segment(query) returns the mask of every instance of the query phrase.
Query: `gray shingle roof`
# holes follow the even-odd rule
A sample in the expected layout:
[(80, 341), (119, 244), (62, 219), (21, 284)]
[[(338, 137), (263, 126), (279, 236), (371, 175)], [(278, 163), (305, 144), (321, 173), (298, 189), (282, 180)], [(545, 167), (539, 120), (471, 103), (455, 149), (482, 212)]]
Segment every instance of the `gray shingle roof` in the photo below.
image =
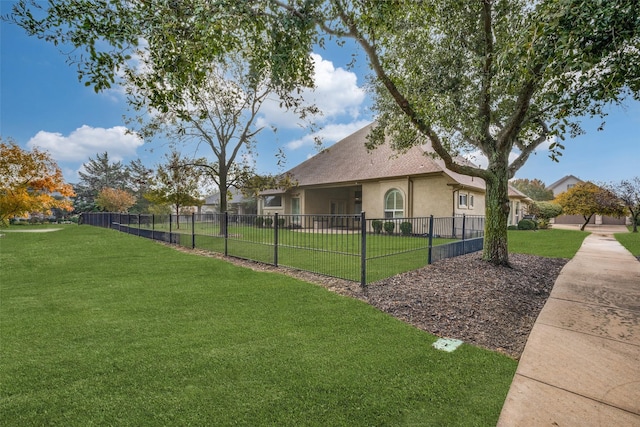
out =
[(424, 150), (420, 147), (413, 147), (405, 153), (400, 154), (396, 152), (387, 144), (382, 145), (371, 151), (367, 150), (365, 146), (367, 136), (373, 124), (359, 130), (307, 160), (289, 171), (295, 178), (300, 186), (340, 183), (441, 172), (442, 168), (434, 159), (424, 154)]
[[(480, 178), (460, 174), (447, 169), (442, 160), (434, 158), (426, 153), (431, 149), (427, 146), (415, 146), (403, 153), (398, 153), (388, 144), (381, 145), (374, 150), (368, 151), (365, 145), (367, 136), (375, 122), (350, 135), (297, 166), (288, 171), (297, 182), (299, 186), (308, 186), (352, 183), (372, 180), (411, 176), (434, 174), (445, 174), (461, 186), (485, 191), (485, 182)], [(509, 195), (514, 197), (527, 198), (524, 194), (510, 186)], [(469, 160), (459, 157), (457, 161), (470, 164)]]

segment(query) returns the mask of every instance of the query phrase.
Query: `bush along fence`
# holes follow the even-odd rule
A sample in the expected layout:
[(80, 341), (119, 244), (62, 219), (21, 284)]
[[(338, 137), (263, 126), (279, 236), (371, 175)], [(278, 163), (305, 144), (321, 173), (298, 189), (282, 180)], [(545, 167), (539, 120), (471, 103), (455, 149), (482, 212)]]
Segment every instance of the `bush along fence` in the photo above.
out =
[(358, 215), (238, 215), (226, 213), (220, 214), (157, 215), (107, 213), (84, 213), (80, 223), (108, 228), (185, 247), (202, 249), (234, 257), (307, 271), (366, 284), (421, 267), (436, 261), (481, 250), (483, 246), (484, 216), (467, 216), (378, 219), (368, 219), (364, 212)]

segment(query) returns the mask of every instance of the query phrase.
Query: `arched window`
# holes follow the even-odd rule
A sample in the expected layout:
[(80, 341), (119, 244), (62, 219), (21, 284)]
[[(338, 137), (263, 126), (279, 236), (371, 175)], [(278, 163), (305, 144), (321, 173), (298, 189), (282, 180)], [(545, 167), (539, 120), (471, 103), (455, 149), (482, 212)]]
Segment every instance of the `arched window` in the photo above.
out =
[(391, 189), (386, 193), (384, 203), (384, 212), (385, 218), (400, 218), (404, 217), (404, 212), (403, 195), (399, 190), (395, 189)]

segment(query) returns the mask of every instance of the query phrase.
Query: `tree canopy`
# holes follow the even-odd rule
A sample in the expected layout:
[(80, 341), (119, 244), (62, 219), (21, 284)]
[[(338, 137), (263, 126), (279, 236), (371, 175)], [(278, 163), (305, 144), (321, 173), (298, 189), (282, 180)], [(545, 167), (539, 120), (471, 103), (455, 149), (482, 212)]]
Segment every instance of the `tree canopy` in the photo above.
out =
[(58, 166), (48, 153), (35, 149), (28, 152), (22, 149), (11, 140), (5, 143), (0, 137), (0, 226), (6, 226), (10, 218), (35, 213), (50, 214), (54, 208), (70, 211), (72, 207), (69, 198), (74, 195), (71, 185), (66, 183)]
[[(150, 202), (160, 205), (170, 205), (178, 218), (184, 207), (201, 206), (203, 202), (199, 191), (202, 173), (189, 160), (182, 158), (178, 152), (174, 150), (165, 156), (165, 163), (158, 165), (155, 178), (151, 186), (150, 190), (145, 196)], [(179, 229), (179, 217), (177, 224)]]
[(584, 230), (586, 226), (594, 215), (619, 216), (623, 216), (625, 212), (624, 206), (619, 199), (613, 192), (589, 182), (575, 184), (575, 186), (560, 194), (555, 198), (554, 202), (562, 206), (562, 213), (570, 215), (579, 215), (584, 218), (584, 222), (579, 229)]
[(519, 179), (511, 180), (510, 184), (517, 189), (535, 201), (548, 201), (554, 199), (554, 195), (552, 190), (546, 188), (545, 183), (539, 179), (528, 179)]
[(633, 232), (638, 232), (638, 222), (640, 222), (640, 177), (635, 177), (631, 179), (627, 179), (606, 185), (604, 186), (619, 198), (628, 211), (632, 219), (633, 228)]
[[(175, 93), (175, 88), (165, 81), (157, 82), (150, 73), (128, 71), (128, 89), (131, 104), (141, 113), (133, 123), (141, 123), (139, 133), (148, 139), (162, 133), (174, 145), (191, 145), (196, 152), (202, 144), (209, 148), (214, 157), (214, 162), (203, 161), (192, 164), (203, 170), (216, 185), (220, 194), (220, 212), (227, 211), (227, 195), (231, 187), (238, 188), (253, 175), (253, 166), (239, 157), (255, 158), (255, 137), (262, 129), (254, 126), (260, 108), (274, 89), (266, 77), (255, 72), (235, 54), (230, 53), (217, 64), (212, 64), (200, 84), (193, 87), (188, 87)], [(290, 98), (292, 103), (300, 103)], [(162, 100), (158, 103), (159, 94)]]
[[(330, 0), (182, 1), (142, 1), (59, 0), (42, 14), (37, 12), (35, 2), (20, 1), (10, 18), (34, 35), (57, 43), (69, 43), (86, 53), (75, 58), (82, 79), (99, 90), (113, 84), (117, 68), (127, 66), (131, 49), (143, 40), (151, 59), (155, 76), (178, 90), (201, 84), (211, 63), (218, 61), (228, 52), (239, 52), (252, 69), (265, 71), (281, 97), (298, 87), (311, 85), (312, 67), (309, 53), (313, 46), (326, 44), (330, 38), (353, 38), (359, 43), (371, 66), (377, 123), (369, 145), (373, 148), (389, 135), (398, 151), (428, 141), (450, 170), (484, 179), (486, 186), (484, 259), (508, 266), (507, 221), (509, 211), (508, 182), (538, 146), (547, 141), (552, 159), (561, 155), (563, 137), (581, 133), (579, 117), (586, 115), (602, 116), (605, 104), (623, 102), (626, 96), (640, 97), (640, 3), (636, 0), (500, 0), (464, 1), (436, 0), (424, 3), (413, 0), (367, 1)], [(489, 161), (485, 169), (456, 161), (456, 153), (480, 151)]]
[(128, 209), (135, 204), (136, 200), (134, 195), (125, 190), (109, 188), (108, 187), (101, 190), (95, 201), (98, 207), (108, 212), (128, 212)]

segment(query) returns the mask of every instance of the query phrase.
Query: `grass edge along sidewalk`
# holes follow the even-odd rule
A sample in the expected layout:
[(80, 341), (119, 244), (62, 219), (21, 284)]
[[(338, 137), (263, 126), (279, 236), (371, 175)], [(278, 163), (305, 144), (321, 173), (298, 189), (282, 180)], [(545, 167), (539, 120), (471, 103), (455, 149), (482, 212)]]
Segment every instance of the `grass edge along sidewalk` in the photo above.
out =
[(220, 260), (181, 253), (152, 241), (100, 228), (71, 226), (54, 233), (7, 233), (0, 244), (1, 286), (0, 423), (4, 425), (77, 425), (100, 424), (131, 425), (444, 425), (495, 425), (516, 367), (516, 361), (500, 354), (466, 345), (451, 353), (433, 349), (435, 337), (403, 323), (359, 301), (331, 293), (323, 288), (278, 274), (251, 271)]

